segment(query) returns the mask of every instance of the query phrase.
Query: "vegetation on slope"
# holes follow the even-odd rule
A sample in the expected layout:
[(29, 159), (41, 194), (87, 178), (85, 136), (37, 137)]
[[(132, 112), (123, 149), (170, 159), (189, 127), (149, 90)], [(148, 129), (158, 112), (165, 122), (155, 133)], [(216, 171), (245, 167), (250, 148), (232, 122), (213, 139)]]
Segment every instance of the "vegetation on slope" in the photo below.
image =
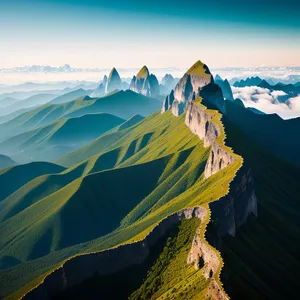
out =
[(6, 123), (0, 124), (0, 139), (4, 140), (15, 135), (46, 125), (63, 118), (78, 117), (88, 114), (103, 113), (108, 113), (124, 119), (130, 119), (134, 114), (139, 114), (143, 116), (147, 116), (160, 108), (161, 104), (159, 100), (158, 100), (141, 95), (129, 90), (125, 91), (120, 91), (101, 98), (95, 98), (88, 100), (82, 97), (66, 103), (60, 104), (47, 104), (25, 113)]
[[(205, 299), (205, 294), (208, 282), (202, 275), (202, 268), (196, 270), (193, 265), (186, 264), (187, 255), (190, 250), (191, 244), (196, 231), (199, 226), (199, 219), (195, 218), (193, 219), (186, 219), (166, 232), (150, 249), (150, 254), (144, 262), (138, 265), (134, 265), (130, 267), (111, 275), (105, 276), (97, 276), (60, 294), (56, 299), (71, 299), (87, 296), (91, 299), (98, 299), (100, 294), (102, 299), (183, 299)], [(118, 285), (118, 289), (114, 288)]]
[(124, 122), (124, 120), (118, 117), (104, 113), (99, 114), (90, 114), (75, 118), (67, 118), (56, 121), (46, 126), (20, 134), (5, 141), (0, 144), (0, 148), (3, 153), (10, 153), (11, 156), (21, 162), (26, 162), (34, 160), (41, 160), (52, 161), (71, 151), (76, 149), (92, 141), (100, 135)]
[(0, 187), (1, 185), (0, 201), (1, 201), (21, 187), (33, 179), (44, 174), (49, 174), (58, 173), (66, 169), (61, 166), (52, 163), (42, 162), (34, 162), (27, 164), (14, 166), (0, 171)]
[[(120, 155), (113, 170), (102, 171), (79, 178), (30, 206), (23, 211), (6, 220), (1, 227), (1, 240), (5, 239), (8, 242), (1, 254), (28, 261), (6, 270), (0, 272), (1, 282), (1, 296), (5, 296), (23, 287), (25, 287), (12, 295), (14, 299), (36, 284), (50, 271), (65, 260), (79, 253), (104, 250), (109, 248), (143, 239), (162, 219), (185, 208), (198, 206), (218, 199), (227, 193), (229, 184), (240, 165), (239, 160), (207, 179), (202, 176), (210, 148), (204, 148), (201, 140), (184, 125), (184, 114), (176, 118), (169, 112), (162, 115), (156, 113), (130, 128), (113, 133), (114, 138), (103, 148), (108, 153), (118, 148)], [(143, 147), (127, 147), (137, 140), (150, 133), (151, 137)], [(12, 238), (23, 250), (21, 254), (9, 241)], [(20, 231), (21, 227), (27, 229), (27, 234)], [(83, 166), (88, 166), (92, 157)], [(147, 176), (144, 182), (141, 176)], [(115, 203), (113, 209), (109, 203)], [(76, 235), (71, 232), (76, 228)], [(74, 221), (69, 218), (75, 215)], [(81, 211), (78, 216), (75, 211)], [(40, 247), (46, 245), (46, 250)], [(118, 132), (118, 139), (114, 136)]]

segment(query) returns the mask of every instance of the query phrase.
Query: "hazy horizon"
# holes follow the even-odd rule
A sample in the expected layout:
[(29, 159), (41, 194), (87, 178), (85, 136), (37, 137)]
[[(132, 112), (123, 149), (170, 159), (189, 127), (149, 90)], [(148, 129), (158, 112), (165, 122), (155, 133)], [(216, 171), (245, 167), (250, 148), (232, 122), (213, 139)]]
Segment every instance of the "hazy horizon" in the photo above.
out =
[(153, 0), (150, 5), (131, 0), (123, 1), (116, 0), (106, 1), (49, 0), (33, 1), (12, 0), (0, 3), (0, 26), (5, 29), (0, 34), (2, 43), (0, 51), (0, 68), (9, 68), (30, 65), (48, 65), (59, 66), (67, 63), (77, 68), (110, 68), (114, 66), (121, 68), (139, 67), (145, 64), (154, 68), (174, 66), (178, 68), (187, 68), (200, 58), (211, 68), (257, 66), (276, 66), (294, 65), (300, 61), (300, 42), (299, 37), (300, 23), (297, 12), (300, 5), (296, 0), (281, 1), (257, 0), (236, 1), (232, 0), (216, 0), (212, 2), (187, 0), (183, 3), (179, 1)]

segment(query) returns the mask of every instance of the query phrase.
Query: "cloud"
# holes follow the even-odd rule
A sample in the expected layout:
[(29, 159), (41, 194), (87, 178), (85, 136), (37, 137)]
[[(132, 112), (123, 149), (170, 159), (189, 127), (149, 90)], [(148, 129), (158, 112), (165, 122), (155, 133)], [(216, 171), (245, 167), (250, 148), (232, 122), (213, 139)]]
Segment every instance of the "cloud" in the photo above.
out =
[(243, 102), (246, 107), (252, 107), (264, 112), (268, 114), (276, 113), (284, 119), (288, 119), (298, 117), (300, 116), (300, 94), (296, 97), (286, 99), (285, 102), (280, 102), (278, 97), (287, 96), (286, 92), (280, 91), (270, 91), (269, 89), (252, 86), (250, 87), (241, 87), (243, 88), (232, 87), (234, 98), (240, 98)]

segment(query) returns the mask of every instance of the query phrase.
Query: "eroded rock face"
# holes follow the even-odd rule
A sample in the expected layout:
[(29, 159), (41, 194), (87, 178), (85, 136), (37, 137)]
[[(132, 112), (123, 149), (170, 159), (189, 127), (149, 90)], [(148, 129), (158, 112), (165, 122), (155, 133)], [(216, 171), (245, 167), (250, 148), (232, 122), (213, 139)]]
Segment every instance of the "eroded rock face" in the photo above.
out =
[(172, 106), (174, 99), (174, 91), (172, 90), (170, 94), (166, 97), (163, 103), (162, 109), (161, 112), (163, 113), (171, 109), (172, 107)]
[(139, 93), (149, 97), (157, 97), (159, 94), (159, 84), (157, 79), (155, 75), (151, 74), (146, 66), (144, 66), (138, 73), (137, 75), (133, 77), (130, 84), (129, 89), (137, 93)]
[(105, 89), (107, 82), (107, 76), (105, 75), (102, 81), (96, 89), (92, 92), (90, 96), (95, 98), (96, 97), (102, 97), (105, 93)]
[(204, 173), (205, 178), (207, 178), (222, 170), (224, 168), (228, 166), (235, 161), (235, 158), (220, 146), (217, 142), (213, 142), (212, 144), (212, 148), (207, 162)]
[[(168, 109), (172, 110), (173, 114), (177, 116), (184, 112), (186, 106), (188, 102), (193, 100), (198, 96), (201, 89), (207, 85), (213, 82), (213, 78), (210, 72), (208, 67), (200, 61), (197, 61), (184, 75), (177, 84), (174, 90), (174, 100), (172, 106)], [(165, 109), (163, 106), (162, 113)]]
[(105, 90), (105, 94), (111, 93), (112, 92), (116, 90), (121, 90), (122, 88), (122, 82), (119, 74), (115, 68), (113, 68), (110, 73), (106, 83)]
[(215, 141), (220, 134), (220, 128), (216, 124), (211, 121), (213, 117), (210, 113), (209, 115), (206, 110), (193, 102), (188, 102), (186, 109), (186, 117), (185, 121), (186, 125), (190, 128), (192, 132), (199, 136), (200, 139), (204, 141), (204, 147), (210, 146), (212, 147), (205, 169), (204, 174), (205, 178), (209, 177), (226, 167), (235, 161), (235, 158), (223, 148), (224, 147)]
[(189, 264), (193, 264), (196, 270), (200, 268), (200, 258), (202, 258), (205, 264), (204, 268), (202, 273), (205, 278), (210, 279), (210, 281), (207, 292), (208, 299), (215, 299), (222, 300), (229, 299), (228, 297), (221, 288), (214, 277), (214, 275), (218, 272), (221, 262), (215, 250), (211, 246), (206, 243), (208, 242), (203, 241), (200, 236), (200, 232), (197, 232), (193, 240), (191, 249), (188, 255), (187, 262)]
[(194, 217), (201, 218), (202, 222), (207, 213), (206, 209), (202, 207), (196, 207), (194, 208), (185, 209), (166, 218), (159, 223), (149, 234), (144, 240), (135, 243), (129, 244), (101, 252), (80, 255), (72, 258), (66, 262), (59, 268), (47, 276), (43, 283), (25, 295), (22, 299), (34, 299), (36, 300), (49, 299), (53, 298), (56, 294), (67, 289), (68, 288), (81, 283), (85, 280), (94, 276), (96, 273), (100, 275), (106, 275), (114, 273), (134, 264), (139, 264), (145, 260), (149, 254), (149, 248), (155, 244), (159, 238), (163, 236), (170, 228), (184, 219), (189, 219)]

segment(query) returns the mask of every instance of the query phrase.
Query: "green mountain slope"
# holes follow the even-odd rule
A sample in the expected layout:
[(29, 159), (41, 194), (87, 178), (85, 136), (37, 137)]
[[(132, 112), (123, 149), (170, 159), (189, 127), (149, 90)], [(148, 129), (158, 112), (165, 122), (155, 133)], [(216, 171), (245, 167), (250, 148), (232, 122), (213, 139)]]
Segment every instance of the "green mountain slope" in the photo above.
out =
[(155, 99), (149, 98), (131, 91), (120, 91), (101, 98), (86, 99), (83, 97), (77, 99), (63, 104), (47, 104), (20, 115), (14, 119), (0, 125), (0, 140), (4, 140), (15, 135), (43, 126), (47, 125), (62, 118), (79, 117), (86, 114), (105, 113), (112, 114), (121, 118), (128, 119), (134, 115), (139, 114), (143, 116), (147, 116), (160, 108), (160, 102)]
[(78, 98), (84, 96), (88, 95), (91, 91), (92, 90), (77, 89), (77, 90), (66, 93), (55, 98), (48, 103), (53, 104), (60, 104), (68, 102)]
[[(5, 215), (0, 227), (0, 238), (2, 245), (0, 255), (5, 258), (9, 257), (22, 263), (0, 272), (1, 296), (7, 295), (25, 286), (25, 290), (37, 282), (39, 277), (67, 258), (78, 253), (103, 250), (120, 244), (133, 242), (142, 239), (164, 218), (187, 207), (194, 207), (217, 199), (228, 191), (228, 186), (240, 164), (238, 160), (220, 172), (204, 180), (203, 172), (211, 148), (203, 148), (203, 143), (186, 127), (184, 114), (177, 118), (169, 112), (162, 115), (156, 113), (133, 126), (113, 133), (119, 136), (105, 147), (102, 154), (113, 153), (119, 147), (116, 163), (113, 169), (97, 172), (88, 166), (94, 158), (90, 156), (87, 161), (71, 168), (56, 176), (60, 178), (65, 173), (80, 168), (83, 176), (45, 196), (40, 190), (32, 202), (21, 195), (21, 189), (14, 194), (19, 194), (17, 203), (24, 203), (26, 209), (16, 213), (8, 209), (9, 215)], [(139, 147), (146, 135), (150, 136), (143, 147)], [(23, 188), (25, 193), (31, 193)]]
[(125, 121), (122, 119), (105, 113), (103, 114), (91, 114), (76, 118), (66, 118), (52, 123), (48, 125), (13, 137), (0, 143), (0, 148), (3, 153), (10, 153), (12, 157), (21, 162), (26, 162), (34, 160), (43, 160), (52, 161), (67, 153), (72, 151), (90, 142), (105, 132), (119, 125)]
[[(68, 290), (60, 294), (56, 299), (67, 299), (82, 298), (89, 294), (89, 299), (98, 299), (99, 295), (106, 299), (156, 299), (160, 297), (164, 298), (169, 297), (175, 299), (205, 299), (205, 291), (208, 285), (208, 281), (201, 275), (201, 271), (197, 270), (191, 265), (186, 264), (186, 253), (190, 250), (190, 246), (195, 233), (199, 225), (199, 219), (192, 219), (188, 220), (183, 220), (180, 224), (169, 230), (165, 234), (155, 245), (151, 247), (149, 257), (142, 263), (123, 270), (111, 275), (105, 276), (96, 276), (82, 284)], [(118, 289), (114, 288), (117, 284)], [(189, 279), (187, 283), (186, 277)]]
[(19, 165), (9, 168), (0, 171), (0, 187), (1, 185), (0, 201), (1, 201), (21, 187), (36, 177), (45, 174), (57, 173), (63, 171), (64, 169), (63, 167), (55, 164), (44, 162), (35, 162), (23, 165)]

